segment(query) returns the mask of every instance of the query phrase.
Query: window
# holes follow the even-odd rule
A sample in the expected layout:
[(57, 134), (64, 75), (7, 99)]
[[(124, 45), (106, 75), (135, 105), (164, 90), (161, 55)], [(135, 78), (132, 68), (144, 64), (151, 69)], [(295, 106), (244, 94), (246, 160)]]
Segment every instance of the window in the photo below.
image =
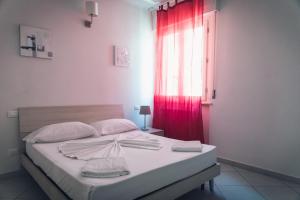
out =
[(214, 84), (215, 62), (215, 49), (216, 27), (216, 11), (212, 11), (207, 13), (206, 14), (205, 12), (203, 21), (204, 27), (204, 50), (204, 55), (205, 61), (203, 67), (202, 79), (203, 85), (203, 95), (202, 97), (203, 103), (208, 103), (208, 104), (212, 102), (212, 98), (214, 94)]
[[(213, 94), (213, 85), (214, 63), (214, 56), (215, 52), (214, 47), (215, 39), (215, 12), (211, 12), (203, 14), (203, 26), (196, 28), (194, 34), (192, 29), (187, 29), (182, 32), (164, 36), (163, 41), (163, 46), (167, 48), (163, 48), (163, 61), (165, 68), (163, 74), (167, 75), (163, 93), (167, 96), (176, 96), (180, 95), (187, 96), (201, 96), (202, 102), (205, 103), (211, 103), (211, 99)], [(193, 72), (191, 76), (187, 73), (182, 77), (185, 80), (179, 80), (179, 65), (184, 65), (185, 72)], [(178, 86), (180, 81), (183, 83), (183, 87), (178, 90)], [(183, 46), (178, 45), (182, 39)], [(183, 60), (183, 63), (175, 62), (178, 60)], [(180, 55), (184, 57), (182, 59), (178, 59)], [(197, 52), (197, 55), (193, 55), (193, 52)]]

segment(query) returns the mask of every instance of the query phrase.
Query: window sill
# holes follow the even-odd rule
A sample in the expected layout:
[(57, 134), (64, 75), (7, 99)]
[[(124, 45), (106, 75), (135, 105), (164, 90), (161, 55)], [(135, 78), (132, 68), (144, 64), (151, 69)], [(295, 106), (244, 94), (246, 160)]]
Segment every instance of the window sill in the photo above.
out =
[(212, 101), (204, 101), (203, 100), (202, 105), (206, 106), (210, 106), (213, 105)]

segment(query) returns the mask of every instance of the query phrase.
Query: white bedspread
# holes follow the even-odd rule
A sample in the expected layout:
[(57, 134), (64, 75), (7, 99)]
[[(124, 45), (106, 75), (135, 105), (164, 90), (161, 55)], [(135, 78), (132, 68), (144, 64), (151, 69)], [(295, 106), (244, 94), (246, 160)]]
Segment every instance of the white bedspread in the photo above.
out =
[[(86, 163), (86, 161), (68, 158), (59, 153), (57, 148), (60, 143), (32, 144), (26, 143), (26, 151), (28, 155), (33, 161), (37, 165), (71, 198), (77, 200), (116, 199), (129, 200), (137, 198), (174, 182), (192, 175), (216, 163), (216, 151), (214, 146), (203, 144), (202, 152), (172, 152), (171, 147), (177, 140), (170, 139), (154, 135), (150, 135), (161, 142), (162, 147), (159, 151), (154, 151), (143, 149), (127, 148), (123, 148), (130, 173), (129, 175), (112, 178), (92, 178), (80, 176), (81, 169)], [(121, 135), (133, 136), (138, 132), (133, 130), (132, 132), (124, 133)], [(103, 136), (103, 139), (113, 139), (115, 135)], [(79, 141), (87, 141), (92, 139), (83, 139)]]

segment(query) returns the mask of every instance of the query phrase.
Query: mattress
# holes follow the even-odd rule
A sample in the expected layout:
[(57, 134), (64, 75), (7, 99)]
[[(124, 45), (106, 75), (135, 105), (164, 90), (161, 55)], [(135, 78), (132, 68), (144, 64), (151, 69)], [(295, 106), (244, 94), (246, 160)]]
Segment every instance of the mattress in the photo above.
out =
[[(59, 143), (26, 144), (26, 150), (27, 154), (35, 164), (41, 168), (69, 197), (76, 200), (115, 199), (129, 200), (137, 198), (180, 180), (195, 174), (215, 164), (216, 162), (216, 150), (215, 146), (209, 145), (203, 145), (203, 150), (201, 153), (197, 152), (171, 152), (171, 146), (176, 140), (154, 135), (150, 136), (159, 140), (162, 144), (163, 148), (158, 151), (142, 149), (128, 148), (123, 148), (126, 161), (130, 170), (130, 175), (113, 178), (89, 178), (80, 176), (80, 170), (86, 161), (67, 158), (57, 151)], [(117, 135), (108, 135), (100, 138), (107, 139), (111, 139)], [(136, 130), (121, 134), (136, 134)]]

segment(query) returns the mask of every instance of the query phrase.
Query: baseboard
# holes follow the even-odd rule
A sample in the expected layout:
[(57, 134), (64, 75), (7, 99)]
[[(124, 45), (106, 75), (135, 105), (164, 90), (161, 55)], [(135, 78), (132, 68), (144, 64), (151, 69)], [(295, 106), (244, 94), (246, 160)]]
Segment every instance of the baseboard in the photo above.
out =
[(295, 177), (283, 174), (269, 170), (265, 169), (255, 166), (243, 163), (236, 161), (231, 160), (229, 159), (218, 157), (218, 161), (223, 163), (227, 164), (241, 168), (258, 173), (274, 177), (279, 179), (288, 181), (300, 184), (300, 178)]

